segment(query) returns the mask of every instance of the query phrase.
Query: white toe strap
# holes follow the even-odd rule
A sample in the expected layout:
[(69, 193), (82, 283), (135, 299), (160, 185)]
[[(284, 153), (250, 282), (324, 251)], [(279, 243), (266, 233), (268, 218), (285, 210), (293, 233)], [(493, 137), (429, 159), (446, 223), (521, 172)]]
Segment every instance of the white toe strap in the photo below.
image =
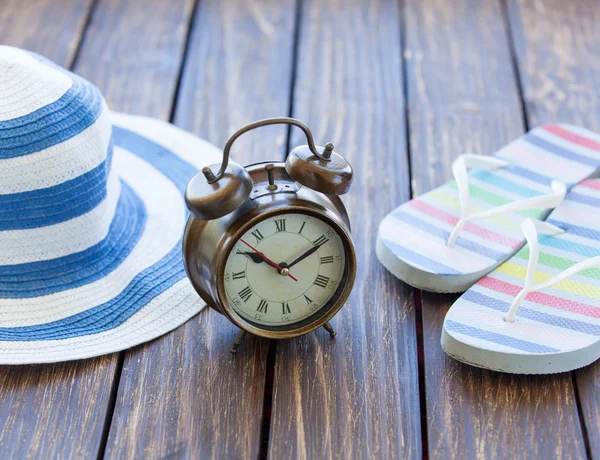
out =
[(496, 157), (471, 154), (463, 154), (453, 162), (452, 167), (453, 174), (457, 185), (461, 210), (461, 216), (448, 238), (447, 246), (453, 247), (461, 230), (471, 220), (527, 210), (553, 208), (557, 206), (563, 201), (566, 194), (566, 186), (563, 182), (556, 180), (551, 181), (552, 192), (548, 194), (519, 200), (484, 211), (477, 213), (472, 213), (470, 209), (470, 197), (467, 168), (475, 168), (489, 171), (509, 166), (509, 162)]
[(588, 259), (574, 265), (544, 282), (538, 284), (534, 284), (534, 276), (537, 270), (539, 254), (538, 232), (547, 235), (557, 235), (565, 231), (546, 222), (536, 221), (528, 219), (523, 222), (522, 227), (523, 232), (529, 247), (529, 257), (524, 285), (523, 288), (513, 301), (505, 318), (506, 322), (514, 322), (517, 311), (522, 301), (528, 293), (538, 291), (546, 288), (558, 283), (571, 276), (583, 270), (594, 267), (600, 266), (600, 256)]

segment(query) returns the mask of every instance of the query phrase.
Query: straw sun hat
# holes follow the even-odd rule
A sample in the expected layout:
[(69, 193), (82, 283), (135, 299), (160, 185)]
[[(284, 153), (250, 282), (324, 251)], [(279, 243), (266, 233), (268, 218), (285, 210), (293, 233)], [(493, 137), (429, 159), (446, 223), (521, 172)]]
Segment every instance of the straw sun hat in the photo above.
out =
[(201, 310), (204, 306), (186, 278), (181, 256), (181, 239), (187, 215), (182, 193), (187, 182), (202, 166), (220, 161), (221, 152), (210, 144), (169, 124), (153, 119), (110, 112), (99, 90), (87, 81), (34, 54), (15, 48), (0, 46), (0, 364), (17, 364), (64, 361), (95, 356), (122, 350), (155, 338), (177, 327)]

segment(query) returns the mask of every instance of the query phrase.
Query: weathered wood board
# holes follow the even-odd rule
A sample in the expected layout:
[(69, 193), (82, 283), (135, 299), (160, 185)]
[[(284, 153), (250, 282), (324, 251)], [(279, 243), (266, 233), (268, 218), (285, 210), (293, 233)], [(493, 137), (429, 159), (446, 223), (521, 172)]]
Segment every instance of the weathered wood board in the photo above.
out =
[[(333, 341), (324, 330), (277, 344), (272, 420), (268, 456), (273, 459), (352, 458), (420, 458), (421, 444), (415, 317), (411, 290), (396, 280), (379, 265), (373, 247), (379, 222), (394, 205), (409, 197), (409, 176), (406, 149), (399, 5), (394, 1), (306, 1), (302, 3), (296, 78), (294, 84), (293, 115), (306, 122), (321, 145), (329, 141), (352, 163), (355, 174), (353, 188), (345, 199), (351, 219), (358, 260), (358, 271), (354, 291), (348, 303), (331, 322), (338, 335)], [(306, 143), (301, 133), (294, 133), (293, 145)]]
[[(524, 132), (524, 122), (516, 73), (511, 60), (510, 43), (504, 20), (502, 4), (495, 0), (478, 1), (464, 0), (453, 2), (408, 0), (406, 4), (406, 43), (409, 132), (414, 195), (428, 191), (452, 178), (451, 162), (463, 152), (490, 154)], [(428, 448), (431, 458), (520, 458), (577, 457), (585, 454), (583, 438), (579, 425), (575, 396), (570, 376), (542, 377), (511, 376), (482, 370), (462, 364), (446, 356), (439, 344), (444, 315), (456, 297), (422, 293), (422, 308)]]
[(55, 0), (33, 0), (25, 2), (21, 0), (2, 0), (0, 7), (0, 44), (20, 47), (38, 53), (51, 59), (64, 67), (71, 68), (93, 7), (93, 0), (67, 0), (61, 1), (61, 7), (57, 9)]
[(115, 111), (138, 114), (169, 120), (174, 103), (181, 68), (183, 64), (195, 0), (174, 0), (167, 2), (160, 0), (99, 0), (88, 25), (74, 70), (100, 88), (111, 109)]
[[(517, 62), (520, 72), (527, 115), (530, 127), (546, 123), (557, 122), (571, 123), (600, 133), (600, 33), (600, 6), (596, 0), (585, 0), (569, 2), (557, 0), (544, 0), (536, 2), (508, 1), (510, 29), (514, 38)], [(600, 363), (596, 363), (575, 373), (583, 428), (588, 440), (589, 454), (594, 458), (600, 458)]]
[[(238, 330), (222, 316), (207, 308), (183, 326), (164, 337), (127, 353), (120, 382), (118, 396), (106, 451), (109, 458), (139, 457), (148, 458), (181, 457), (194, 458), (257, 458), (261, 445), (261, 433), (268, 341), (247, 337), (235, 357), (228, 352)], [(224, 2), (200, 1), (196, 11), (174, 115), (175, 123), (222, 148), (230, 134), (245, 124), (261, 118), (288, 115), (296, 5), (294, 0), (251, 3), (242, 1)], [(283, 158), (287, 130), (280, 125), (241, 138), (234, 146), (233, 157), (242, 164)]]

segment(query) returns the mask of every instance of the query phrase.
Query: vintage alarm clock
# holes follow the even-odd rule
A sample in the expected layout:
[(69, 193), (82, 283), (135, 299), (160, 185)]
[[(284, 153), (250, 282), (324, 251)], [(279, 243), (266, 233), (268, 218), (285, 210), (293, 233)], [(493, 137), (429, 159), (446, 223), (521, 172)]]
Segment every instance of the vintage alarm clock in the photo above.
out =
[[(222, 163), (205, 168), (191, 179), (186, 189), (185, 200), (191, 215), (187, 223), (183, 240), (183, 257), (187, 274), (199, 295), (210, 307), (223, 314), (241, 330), (232, 347), (232, 353), (236, 351), (246, 333), (274, 339), (290, 338), (308, 333), (323, 325), (333, 338), (336, 334), (328, 322), (345, 303), (352, 289), (356, 272), (356, 260), (347, 212), (338, 195), (348, 192), (352, 181), (352, 168), (344, 158), (333, 151), (333, 145), (315, 146), (311, 132), (303, 123), (291, 118), (272, 118), (251, 123), (234, 133), (224, 147)], [(286, 162), (268, 162), (243, 167), (229, 159), (231, 147), (238, 137), (251, 130), (271, 124), (289, 124), (301, 128), (306, 136), (308, 144), (296, 148), (289, 154)]]

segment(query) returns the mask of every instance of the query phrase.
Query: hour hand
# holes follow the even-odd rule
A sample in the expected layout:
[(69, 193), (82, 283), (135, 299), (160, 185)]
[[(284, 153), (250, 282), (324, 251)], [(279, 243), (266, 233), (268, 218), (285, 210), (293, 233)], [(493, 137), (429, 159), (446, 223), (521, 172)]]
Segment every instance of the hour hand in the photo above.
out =
[(264, 261), (260, 254), (254, 252), (248, 251), (242, 251), (238, 250), (236, 254), (244, 255), (248, 256), (254, 263), (260, 263)]

